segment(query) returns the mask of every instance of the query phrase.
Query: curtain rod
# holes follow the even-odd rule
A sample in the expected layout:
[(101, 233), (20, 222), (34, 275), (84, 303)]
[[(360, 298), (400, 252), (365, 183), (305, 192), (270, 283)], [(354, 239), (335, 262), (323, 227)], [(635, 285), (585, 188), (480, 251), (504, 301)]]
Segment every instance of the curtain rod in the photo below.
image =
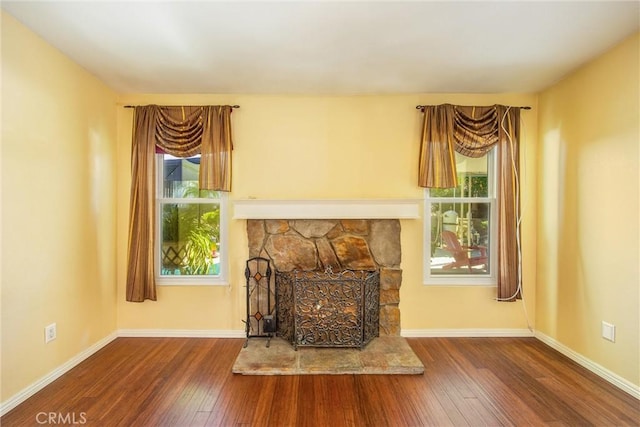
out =
[[(122, 107), (127, 108), (134, 108), (137, 106), (133, 105), (125, 105)], [(238, 105), (232, 105), (231, 107), (235, 109), (240, 108), (240, 106)]]
[[(533, 108), (529, 106), (522, 106), (520, 107), (514, 107), (517, 108), (525, 110), (530, 110)], [(417, 104), (416, 109), (423, 109), (428, 105), (418, 105)]]

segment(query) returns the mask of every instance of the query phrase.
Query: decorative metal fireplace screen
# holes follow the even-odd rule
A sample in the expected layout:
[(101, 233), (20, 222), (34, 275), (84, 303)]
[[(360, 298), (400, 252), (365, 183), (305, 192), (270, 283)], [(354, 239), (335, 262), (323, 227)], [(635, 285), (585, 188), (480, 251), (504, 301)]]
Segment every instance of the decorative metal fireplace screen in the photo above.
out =
[(351, 347), (362, 348), (379, 334), (379, 293), (380, 276), (378, 271), (349, 270), (333, 273), (329, 267), (325, 272), (311, 271), (276, 272), (275, 277), (276, 293), (277, 335), (291, 342), (296, 349), (300, 346), (329, 347)]

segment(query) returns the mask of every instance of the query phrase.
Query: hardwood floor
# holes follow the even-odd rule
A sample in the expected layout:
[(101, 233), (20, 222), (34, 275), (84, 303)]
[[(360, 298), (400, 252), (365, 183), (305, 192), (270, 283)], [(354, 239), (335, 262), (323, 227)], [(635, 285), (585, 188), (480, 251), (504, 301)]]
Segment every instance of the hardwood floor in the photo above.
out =
[(2, 426), (73, 425), (104, 426), (450, 426), (506, 425), (597, 426), (640, 425), (640, 401), (620, 390), (533, 338), (407, 338), (408, 342), (425, 366), (425, 375), (325, 375), (293, 376), (243, 376), (231, 374), (231, 368), (243, 343), (243, 339), (119, 338), (7, 414), (0, 421)]

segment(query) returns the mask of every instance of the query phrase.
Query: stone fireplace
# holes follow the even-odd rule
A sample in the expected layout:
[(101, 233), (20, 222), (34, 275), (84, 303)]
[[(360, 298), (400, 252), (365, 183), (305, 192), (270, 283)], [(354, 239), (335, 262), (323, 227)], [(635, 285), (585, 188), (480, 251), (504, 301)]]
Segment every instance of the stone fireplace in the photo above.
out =
[(258, 256), (270, 259), (275, 270), (279, 272), (289, 272), (300, 271), (305, 272), (330, 270), (334, 272), (349, 270), (378, 271), (380, 284), (379, 297), (379, 336), (400, 336), (399, 291), (402, 279), (400, 233), (400, 221), (396, 219), (247, 219), (249, 258)]

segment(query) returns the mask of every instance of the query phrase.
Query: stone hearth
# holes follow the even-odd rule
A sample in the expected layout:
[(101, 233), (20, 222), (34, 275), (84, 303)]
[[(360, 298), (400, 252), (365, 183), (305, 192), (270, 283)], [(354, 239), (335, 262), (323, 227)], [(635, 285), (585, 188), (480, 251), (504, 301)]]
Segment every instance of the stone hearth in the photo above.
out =
[(270, 347), (266, 347), (263, 341), (250, 343), (247, 347), (241, 350), (232, 368), (232, 373), (246, 375), (300, 375), (321, 374), (325, 375), (342, 374), (389, 374), (396, 375), (403, 374), (418, 375), (424, 373), (424, 366), (405, 339), (401, 337), (386, 336), (377, 338), (363, 349), (327, 348), (301, 348), (295, 351), (289, 343), (282, 339), (276, 338), (271, 341)]
[(300, 220), (268, 220), (248, 219), (247, 226), (249, 257), (259, 256), (270, 259), (275, 269), (281, 272), (323, 270), (329, 267), (334, 271), (348, 270), (380, 270), (380, 336), (400, 336), (399, 291), (402, 278), (401, 262), (400, 223), (398, 219), (386, 219)]

